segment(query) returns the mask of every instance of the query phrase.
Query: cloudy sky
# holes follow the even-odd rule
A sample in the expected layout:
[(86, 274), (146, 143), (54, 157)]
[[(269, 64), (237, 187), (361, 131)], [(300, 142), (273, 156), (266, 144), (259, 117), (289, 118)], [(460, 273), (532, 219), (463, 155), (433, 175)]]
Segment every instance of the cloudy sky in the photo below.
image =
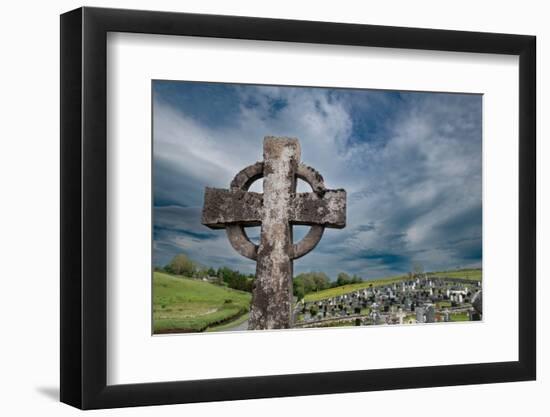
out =
[[(333, 280), (341, 270), (367, 279), (407, 272), (415, 261), (421, 263), (425, 270), (441, 270), (481, 265), (482, 251), (482, 124), (482, 96), (477, 95), (343, 89), (264, 86), (166, 81), (153, 81), (154, 217), (154, 265), (164, 265), (177, 253), (183, 252), (201, 264), (215, 267), (226, 266), (246, 272), (255, 272), (255, 263), (237, 254), (230, 245), (223, 230), (211, 230), (200, 223), (205, 186), (227, 188), (234, 175), (244, 167), (262, 159), (263, 136), (286, 136), (299, 138), (302, 150), (302, 162), (315, 168), (323, 175), (327, 188), (345, 188), (348, 196), (347, 223), (345, 230), (327, 229), (319, 245), (311, 253), (295, 262), (295, 273), (307, 271), (325, 271)], [(295, 241), (303, 236), (307, 228), (295, 226)], [(258, 237), (259, 227), (248, 231), (253, 239)], [(261, 192), (261, 180), (252, 189)], [(308, 191), (306, 187), (299, 185), (299, 191)]]

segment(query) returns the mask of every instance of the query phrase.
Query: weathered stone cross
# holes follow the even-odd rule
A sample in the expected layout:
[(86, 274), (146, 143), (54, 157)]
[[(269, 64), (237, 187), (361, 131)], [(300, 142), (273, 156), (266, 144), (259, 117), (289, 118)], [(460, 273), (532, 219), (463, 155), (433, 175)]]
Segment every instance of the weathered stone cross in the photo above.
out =
[[(346, 220), (346, 190), (326, 190), (322, 176), (317, 171), (300, 163), (300, 145), (298, 139), (288, 138), (265, 137), (264, 142), (264, 160), (246, 168), (237, 174), (231, 183), (230, 190), (206, 187), (202, 220), (203, 224), (213, 229), (225, 228), (233, 248), (242, 255), (257, 261), (256, 274), (248, 329), (269, 329), (288, 328), (292, 326), (293, 276), (293, 260), (302, 257), (313, 249), (321, 239), (325, 227), (344, 228)], [(293, 244), (292, 225), (310, 225), (311, 229), (299, 243)], [(244, 230), (244, 226), (256, 226), (261, 225), (260, 244), (256, 245), (249, 240)], [(296, 193), (297, 178), (307, 181), (312, 189), (313, 193)], [(263, 194), (247, 191), (252, 183), (263, 176)]]

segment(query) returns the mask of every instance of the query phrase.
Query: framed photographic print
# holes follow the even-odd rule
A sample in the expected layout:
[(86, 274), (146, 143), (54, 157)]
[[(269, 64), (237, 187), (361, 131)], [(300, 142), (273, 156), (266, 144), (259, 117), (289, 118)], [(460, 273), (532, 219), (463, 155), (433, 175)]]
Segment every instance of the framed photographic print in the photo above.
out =
[(536, 374), (535, 234), (535, 38), (531, 36), (146, 11), (82, 8), (61, 15), (61, 401), (85, 409), (533, 380)]

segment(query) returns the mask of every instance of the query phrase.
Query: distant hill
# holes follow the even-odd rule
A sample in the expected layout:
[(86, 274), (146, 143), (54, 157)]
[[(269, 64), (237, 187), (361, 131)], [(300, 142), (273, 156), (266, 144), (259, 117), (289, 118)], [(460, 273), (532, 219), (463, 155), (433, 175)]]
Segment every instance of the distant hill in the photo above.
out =
[[(304, 298), (306, 302), (317, 301), (328, 298), (334, 297), (366, 288), (386, 285), (400, 282), (409, 279), (408, 275), (402, 275), (379, 278), (371, 280), (366, 280), (360, 283), (345, 285), (307, 294)], [(438, 276), (437, 277), (466, 279), (474, 281), (482, 281), (482, 269), (464, 269), (462, 270), (445, 271), (431, 272), (427, 272), (428, 277)]]
[(390, 284), (408, 279), (408, 275), (400, 275), (398, 276), (388, 277), (360, 282), (361, 283), (349, 284), (332, 288), (313, 293), (307, 294), (305, 297), (305, 301), (316, 301), (334, 297), (366, 288), (371, 286), (375, 287)]
[(252, 294), (205, 282), (200, 280), (170, 275), (165, 273), (155, 272), (153, 276), (153, 325), (155, 334), (164, 333), (201, 332), (212, 326), (219, 325), (238, 318), (248, 312)]
[(450, 278), (455, 278), (466, 279), (476, 281), (482, 281), (482, 269), (462, 269), (460, 270), (445, 271), (433, 272), (427, 272), (428, 276), (436, 276)]

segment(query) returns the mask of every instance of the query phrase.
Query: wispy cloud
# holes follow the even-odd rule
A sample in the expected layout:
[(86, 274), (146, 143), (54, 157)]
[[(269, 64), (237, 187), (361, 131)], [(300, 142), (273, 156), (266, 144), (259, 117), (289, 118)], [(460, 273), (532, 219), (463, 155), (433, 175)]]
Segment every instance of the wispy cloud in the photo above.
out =
[[(323, 270), (333, 276), (340, 271), (373, 277), (407, 271), (413, 261), (422, 262), (427, 270), (481, 264), (481, 96), (471, 95), (277, 87), (154, 81), (154, 141), (155, 263), (162, 264), (179, 251), (184, 251), (201, 263), (214, 266), (226, 265), (248, 271), (254, 271), (254, 263), (240, 256), (231, 248), (223, 231), (213, 231), (199, 224), (204, 186), (227, 187), (237, 171), (262, 158), (262, 138), (267, 135), (299, 137), (302, 147), (302, 160), (320, 171), (330, 188), (345, 188), (348, 192), (348, 224), (344, 230), (327, 230), (320, 244), (314, 251), (295, 263), (295, 271)], [(295, 234), (302, 237), (305, 231), (300, 230)]]

